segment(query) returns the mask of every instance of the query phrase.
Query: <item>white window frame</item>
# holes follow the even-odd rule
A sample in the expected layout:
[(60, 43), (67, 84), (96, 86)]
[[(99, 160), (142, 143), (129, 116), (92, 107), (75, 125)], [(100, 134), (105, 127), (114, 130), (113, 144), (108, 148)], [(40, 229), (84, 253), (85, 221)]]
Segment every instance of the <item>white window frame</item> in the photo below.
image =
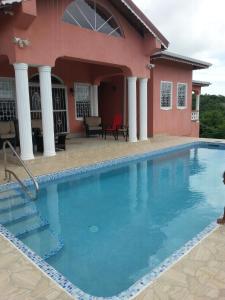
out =
[(90, 110), (91, 108), (91, 100), (92, 102), (91, 95), (91, 84), (87, 83), (79, 82), (75, 82), (74, 85), (74, 96), (75, 112), (75, 119), (79, 121), (83, 121), (85, 119), (82, 117), (77, 117), (77, 106), (76, 93), (76, 89), (77, 85), (81, 85), (89, 87), (90, 99)]
[[(188, 86), (187, 83), (178, 82), (177, 85), (177, 109), (184, 110), (182, 109), (187, 109), (187, 90)], [(179, 87), (180, 85), (184, 85), (186, 89), (185, 92), (185, 104), (184, 106), (180, 106), (179, 104), (179, 100), (178, 98), (179, 94), (178, 89), (179, 91)]]
[(5, 101), (11, 101), (9, 100), (14, 101), (12, 100), (16, 101), (16, 94), (15, 79), (11, 77), (0, 77), (0, 81), (3, 82), (9, 83), (12, 86), (11, 95), (4, 97), (1, 96), (1, 92), (0, 95), (0, 100)]
[[(160, 84), (160, 109), (165, 110), (171, 110), (173, 105), (173, 82), (169, 81), (161, 81)], [(170, 106), (162, 106), (162, 100), (161, 102), (162, 92), (162, 87), (163, 83), (166, 83), (171, 85), (170, 92)]]

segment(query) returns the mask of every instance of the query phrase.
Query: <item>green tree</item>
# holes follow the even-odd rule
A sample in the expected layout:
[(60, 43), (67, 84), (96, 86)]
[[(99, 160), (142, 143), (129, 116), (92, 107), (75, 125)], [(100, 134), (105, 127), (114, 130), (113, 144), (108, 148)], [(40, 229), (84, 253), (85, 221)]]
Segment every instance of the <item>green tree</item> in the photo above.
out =
[(207, 95), (207, 94), (201, 96), (200, 114), (200, 136), (203, 137), (208, 138), (212, 138), (225, 139), (225, 97), (221, 95), (220, 96), (212, 95)]

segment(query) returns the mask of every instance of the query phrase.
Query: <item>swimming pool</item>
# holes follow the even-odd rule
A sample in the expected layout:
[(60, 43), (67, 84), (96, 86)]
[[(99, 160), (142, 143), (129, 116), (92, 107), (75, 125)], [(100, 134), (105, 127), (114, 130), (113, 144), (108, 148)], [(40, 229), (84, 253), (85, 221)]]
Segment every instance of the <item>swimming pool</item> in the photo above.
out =
[[(116, 160), (77, 170), (72, 170), (53, 175), (40, 177), (41, 189), (37, 202), (32, 202), (20, 195), (1, 200), (0, 211), (0, 222), (26, 245), (67, 278), (69, 281), (59, 275), (44, 262), (36, 257), (38, 263), (49, 275), (52, 271), (56, 280), (63, 278), (62, 286), (66, 287), (80, 299), (86, 298), (87, 294), (99, 297), (112, 297), (116, 295), (118, 299), (128, 298), (143, 287), (148, 281), (156, 276), (161, 272), (172, 262), (185, 252), (184, 245), (192, 246), (206, 233), (215, 226), (210, 226), (199, 238), (195, 237), (201, 232), (221, 214), (224, 204), (224, 189), (221, 176), (224, 170), (225, 154), (225, 147), (221, 144), (213, 144), (200, 143), (196, 144), (185, 145), (165, 150), (124, 159)], [(183, 249), (174, 255), (179, 248)]]

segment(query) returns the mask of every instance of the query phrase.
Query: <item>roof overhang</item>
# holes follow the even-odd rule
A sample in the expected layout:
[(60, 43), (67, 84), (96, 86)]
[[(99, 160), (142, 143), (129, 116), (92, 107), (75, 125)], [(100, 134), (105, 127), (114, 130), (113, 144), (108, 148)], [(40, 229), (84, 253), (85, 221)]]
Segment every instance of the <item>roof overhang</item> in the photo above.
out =
[[(138, 7), (134, 4), (132, 0), (110, 0), (110, 1), (121, 13), (136, 29), (140, 34), (144, 35), (145, 33), (149, 33), (155, 37), (162, 44), (162, 48), (166, 49), (169, 45), (169, 42), (151, 22)], [(0, 0), (0, 6), (9, 4), (18, 3), (19, 3), (25, 0)]]
[(193, 86), (202, 87), (207, 87), (211, 85), (211, 83), (210, 82), (200, 81), (193, 80), (192, 82)]
[(22, 0), (0, 0), (0, 5), (3, 5), (17, 3), (24, 1)]
[(149, 33), (159, 40), (165, 50), (166, 49), (167, 49), (169, 45), (169, 42), (145, 15), (133, 2), (132, 0), (111, 0), (111, 2), (124, 16), (142, 35), (145, 33)]
[(192, 66), (193, 70), (204, 69), (206, 69), (213, 65), (210, 63), (199, 60), (184, 56), (174, 53), (167, 51), (160, 51), (151, 56), (151, 60), (153, 61), (158, 60), (163, 60), (176, 62), (189, 65)]

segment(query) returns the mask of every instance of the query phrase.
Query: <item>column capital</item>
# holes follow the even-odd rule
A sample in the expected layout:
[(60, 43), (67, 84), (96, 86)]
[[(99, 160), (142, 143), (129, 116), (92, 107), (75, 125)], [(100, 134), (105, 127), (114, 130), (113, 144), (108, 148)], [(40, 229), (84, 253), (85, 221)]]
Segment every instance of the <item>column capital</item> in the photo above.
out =
[(39, 66), (38, 68), (39, 72), (45, 72), (50, 73), (52, 68), (50, 67), (52, 66)]
[(137, 77), (133, 76), (135, 77), (127, 77), (127, 80), (132, 82), (133, 81), (137, 81)]
[(142, 82), (146, 82), (147, 83), (149, 79), (150, 78), (144, 77), (143, 78), (139, 78), (139, 81)]
[(26, 70), (24, 71), (28, 70), (28, 64), (24, 63), (14, 63), (13, 65), (15, 70)]

